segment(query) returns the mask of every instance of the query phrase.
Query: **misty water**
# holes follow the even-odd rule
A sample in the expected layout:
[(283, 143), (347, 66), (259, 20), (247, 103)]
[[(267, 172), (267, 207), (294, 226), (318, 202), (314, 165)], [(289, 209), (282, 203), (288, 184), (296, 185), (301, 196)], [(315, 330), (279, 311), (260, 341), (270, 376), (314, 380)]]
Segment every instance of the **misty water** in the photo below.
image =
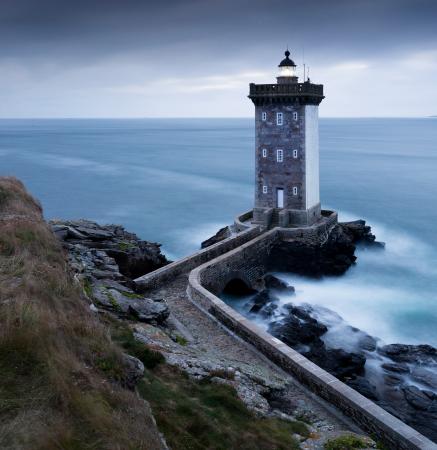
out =
[[(0, 175), (16, 175), (43, 204), (46, 218), (86, 218), (104, 223), (120, 223), (145, 239), (161, 242), (168, 258), (177, 258), (196, 250), (201, 242), (223, 225), (231, 223), (234, 216), (252, 207), (254, 171), (254, 132), (252, 119), (149, 119), (145, 120), (0, 120)], [(297, 289), (294, 298), (282, 297), (281, 302), (307, 303), (324, 306), (337, 312), (350, 324), (380, 338), (386, 343), (396, 342), (437, 344), (437, 119), (320, 119), (321, 193), (323, 207), (339, 210), (341, 220), (365, 218), (379, 239), (387, 243), (385, 252), (359, 251), (357, 265), (342, 277), (314, 280), (289, 274), (280, 274)], [(333, 341), (345, 339), (340, 329), (330, 337)]]

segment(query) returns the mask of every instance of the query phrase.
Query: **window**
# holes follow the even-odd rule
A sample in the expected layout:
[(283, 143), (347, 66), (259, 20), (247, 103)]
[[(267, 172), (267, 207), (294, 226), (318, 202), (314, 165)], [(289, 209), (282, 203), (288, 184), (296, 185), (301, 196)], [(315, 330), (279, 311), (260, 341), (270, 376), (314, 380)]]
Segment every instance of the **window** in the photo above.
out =
[(283, 125), (283, 113), (279, 112), (277, 114), (277, 125)]
[(293, 119), (296, 120), (298, 119), (298, 113), (297, 112), (293, 112)]
[(298, 150), (296, 149), (294, 150), (293, 151), (293, 158), (297, 158), (298, 156)]
[(267, 113), (266, 112), (262, 112), (262, 121), (266, 121), (267, 117)]
[(265, 184), (263, 187), (263, 194), (267, 194), (268, 190), (268, 188)]
[(295, 197), (298, 193), (298, 188), (297, 187), (293, 187), (293, 194)]
[(278, 149), (277, 152), (277, 162), (283, 162), (283, 151), (282, 149)]
[(262, 149), (262, 154), (263, 158), (266, 158), (267, 156), (267, 149), (263, 148), (265, 149)]

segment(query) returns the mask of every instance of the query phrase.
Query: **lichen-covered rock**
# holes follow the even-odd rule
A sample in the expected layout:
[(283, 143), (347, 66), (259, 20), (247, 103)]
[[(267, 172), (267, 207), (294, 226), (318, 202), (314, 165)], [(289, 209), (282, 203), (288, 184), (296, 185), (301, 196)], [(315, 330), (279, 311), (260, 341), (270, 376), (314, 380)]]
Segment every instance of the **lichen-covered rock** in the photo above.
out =
[(91, 221), (79, 220), (80, 221), (51, 222), (52, 230), (63, 243), (68, 252), (70, 266), (83, 282), (88, 295), (97, 307), (108, 310), (121, 317), (131, 317), (143, 322), (162, 323), (169, 317), (169, 309), (164, 300), (147, 298), (135, 292), (135, 286), (132, 278), (163, 266), (168, 262), (161, 252), (158, 244), (140, 240), (135, 234), (125, 231), (123, 227), (116, 225), (100, 225)]
[[(94, 222), (86, 220), (76, 221), (51, 221), (50, 224), (54, 233), (71, 252), (73, 261), (82, 265), (85, 271), (100, 270), (98, 278), (105, 278), (105, 272), (113, 272), (116, 268), (119, 273), (128, 278), (136, 278), (161, 267), (169, 262), (160, 251), (160, 244), (148, 242), (140, 239), (133, 233), (128, 232), (120, 225), (100, 225)], [(113, 275), (107, 278), (118, 278)]]

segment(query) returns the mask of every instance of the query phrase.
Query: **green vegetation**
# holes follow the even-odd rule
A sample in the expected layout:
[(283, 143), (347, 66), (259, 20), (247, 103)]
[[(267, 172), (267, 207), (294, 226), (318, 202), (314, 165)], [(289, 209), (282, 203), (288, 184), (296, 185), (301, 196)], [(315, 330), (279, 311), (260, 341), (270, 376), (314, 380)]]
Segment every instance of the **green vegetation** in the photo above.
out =
[(147, 371), (146, 376), (139, 386), (139, 392), (151, 405), (160, 430), (164, 433), (168, 444), (173, 450), (198, 449), (237, 449), (290, 450), (299, 448), (298, 442), (291, 435), (298, 433), (305, 437), (309, 436), (309, 431), (302, 422), (291, 423), (274, 418), (265, 419), (256, 417), (239, 399), (234, 389), (230, 386), (212, 383), (208, 381), (198, 382), (191, 380), (183, 372), (164, 364), (158, 366), (152, 371)]
[(182, 336), (178, 335), (176, 335), (175, 338), (176, 342), (181, 345), (184, 346), (186, 346), (188, 343), (187, 339)]
[(134, 244), (127, 242), (120, 242), (118, 245), (118, 246), (121, 251), (125, 251), (125, 252), (132, 248), (136, 247), (135, 246)]
[(109, 291), (110, 290), (106, 290), (105, 294), (107, 297), (112, 306), (116, 311), (120, 311), (120, 306), (117, 301), (114, 297)]
[(133, 299), (143, 299), (144, 297), (144, 296), (139, 294), (123, 291), (119, 291), (122, 295), (128, 298)]
[(90, 280), (86, 279), (84, 279), (83, 282), (83, 289), (85, 293), (88, 297), (88, 298), (92, 299), (93, 297), (92, 286)]
[(132, 330), (123, 322), (107, 318), (110, 323), (111, 333), (112, 339), (124, 348), (127, 353), (141, 360), (145, 367), (149, 369), (152, 369), (159, 364), (165, 362), (165, 359), (162, 354), (149, 348), (135, 339)]
[(367, 448), (368, 444), (362, 439), (356, 436), (350, 435), (346, 435), (330, 440), (326, 442), (324, 446), (325, 450), (343, 450), (360, 449)]
[(116, 382), (126, 376), (121, 351), (110, 339), (106, 328), (90, 310), (80, 288), (70, 277), (62, 248), (43, 219), (40, 206), (25, 190), (20, 182), (12, 178), (0, 178), (0, 214), (12, 217), (0, 223), (0, 448), (11, 449), (53, 450), (58, 449), (162, 449), (158, 434), (147, 405), (133, 393)]

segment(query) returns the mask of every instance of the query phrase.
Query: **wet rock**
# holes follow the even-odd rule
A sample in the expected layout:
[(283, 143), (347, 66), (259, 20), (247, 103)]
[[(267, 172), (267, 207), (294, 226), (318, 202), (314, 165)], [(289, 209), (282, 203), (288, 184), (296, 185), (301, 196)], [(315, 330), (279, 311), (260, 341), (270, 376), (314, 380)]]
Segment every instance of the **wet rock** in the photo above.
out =
[(430, 406), (433, 400), (424, 392), (415, 386), (409, 386), (402, 388), (406, 401), (412, 406), (416, 409), (427, 410)]
[(201, 243), (201, 249), (206, 248), (219, 242), (231, 236), (232, 233), (229, 226), (228, 226), (221, 228), (215, 235), (206, 240)]
[(371, 352), (375, 351), (377, 347), (377, 339), (372, 336), (366, 334), (359, 340), (358, 345), (358, 347), (363, 350)]
[(290, 314), (281, 320), (273, 323), (269, 327), (269, 332), (274, 336), (281, 340), (292, 347), (320, 342), (320, 336), (324, 334), (327, 330), (327, 327), (319, 323), (315, 319), (309, 318), (312, 320), (305, 320), (300, 318), (290, 311)]
[(367, 359), (361, 354), (352, 352), (348, 352), (342, 349), (327, 349), (324, 347), (313, 347), (308, 354), (309, 359), (332, 374), (333, 375), (342, 380), (355, 377), (356, 375), (360, 375), (364, 373), (364, 366)]
[(380, 366), (384, 369), (384, 370), (397, 373), (409, 373), (409, 367), (405, 364), (389, 363), (385, 363)]
[(378, 248), (382, 249), (386, 246), (384, 243), (376, 241), (376, 237), (371, 232), (371, 227), (366, 225), (366, 222), (363, 220), (355, 220), (357, 221), (343, 222), (339, 223), (343, 228), (345, 232), (350, 234), (355, 244), (362, 245), (374, 248)]
[(377, 352), (397, 362), (412, 363), (421, 365), (425, 364), (430, 365), (437, 365), (437, 349), (429, 345), (417, 345), (395, 344), (390, 344), (379, 348)]
[(415, 381), (420, 383), (424, 385), (437, 390), (437, 367), (431, 367), (417, 366), (413, 368), (411, 374), (411, 378)]
[(261, 309), (265, 307), (269, 304), (279, 300), (275, 297), (274, 297), (268, 289), (264, 289), (258, 293), (248, 302), (248, 306), (250, 307), (249, 312), (254, 313), (258, 313)]
[(355, 263), (356, 259), (355, 255), (356, 245), (383, 248), (384, 244), (375, 242), (375, 238), (370, 231), (370, 227), (366, 226), (364, 221), (354, 221), (356, 222), (340, 223), (334, 226), (323, 244), (297, 239), (286, 242), (282, 242), (273, 248), (270, 254), (269, 265), (273, 270), (293, 272), (309, 276), (318, 277), (325, 275), (340, 275), (344, 273)]
[(359, 376), (354, 379), (347, 382), (348, 385), (366, 397), (370, 399), (375, 401), (380, 400), (375, 386), (370, 383), (369, 380), (361, 376)]
[(295, 288), (284, 281), (270, 274), (266, 274), (268, 275), (265, 275), (263, 279), (264, 279), (265, 287), (268, 289), (276, 290), (282, 292), (291, 293), (295, 294)]

